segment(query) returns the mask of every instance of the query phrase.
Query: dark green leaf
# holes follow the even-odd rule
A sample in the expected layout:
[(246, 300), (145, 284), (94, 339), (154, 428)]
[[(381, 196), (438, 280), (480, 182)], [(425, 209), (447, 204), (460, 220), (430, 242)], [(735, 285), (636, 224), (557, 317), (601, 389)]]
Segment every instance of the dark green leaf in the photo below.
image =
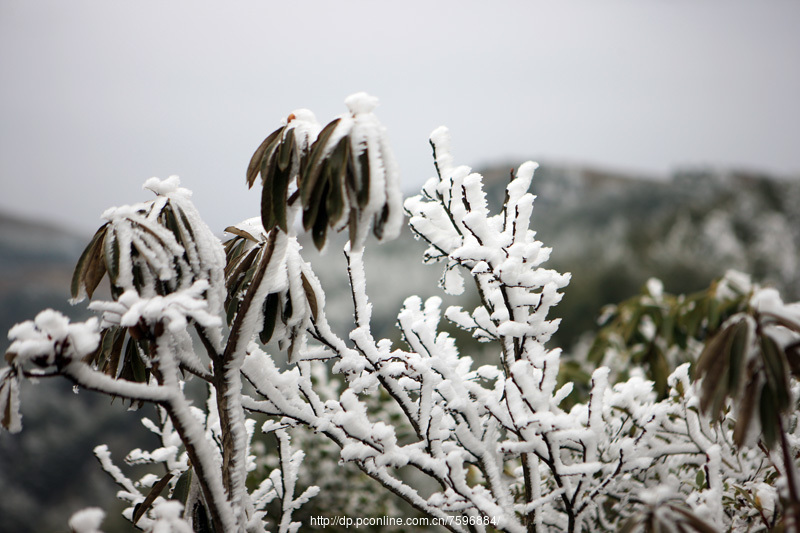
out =
[(185, 505), (191, 488), (192, 472), (192, 468), (190, 467), (179, 477), (177, 481), (170, 499), (176, 500)]
[(247, 251), (245, 248), (245, 239), (237, 238), (227, 242), (235, 244), (227, 247), (226, 258), (226, 266), (224, 271), (224, 275), (226, 280), (226, 286), (230, 291), (230, 286), (232, 281), (231, 277), (231, 273), (236, 267), (244, 256)]
[(328, 161), (328, 167), (330, 188), (326, 200), (326, 209), (331, 222), (337, 221), (341, 218), (344, 208), (345, 186), (349, 157), (349, 138), (343, 137), (337, 145)]
[(190, 238), (194, 241), (194, 232), (187, 216), (181, 208), (176, 208), (176, 210), (181, 222), (181, 227), (186, 229)]
[(21, 416), (18, 410), (18, 402), (13, 401), (15, 396), (19, 395), (19, 384), (17, 380), (17, 375), (13, 368), (9, 372), (5, 374), (4, 378), (0, 383), (0, 406), (2, 406), (2, 413), (0, 413), (0, 426), (11, 432), (16, 432), (20, 430), (21, 426)]
[(319, 251), (323, 248), (325, 243), (328, 224), (328, 217), (326, 211), (326, 206), (323, 204), (319, 204), (319, 211), (315, 218), (312, 230), (312, 238), (315, 245)]
[(762, 437), (768, 449), (773, 448), (778, 438), (778, 422), (777, 417), (779, 416), (775, 402), (775, 393), (771, 388), (769, 384), (765, 384), (762, 389), (759, 405), (759, 411), (762, 430)]
[(725, 363), (727, 359), (727, 355), (726, 351), (732, 332), (732, 328), (728, 327), (711, 337), (698, 358), (695, 368), (697, 378), (700, 378), (707, 374), (712, 374), (719, 370)]
[(326, 199), (328, 196), (332, 185), (331, 180), (331, 167), (326, 165), (317, 181), (317, 186), (311, 192), (307, 203), (304, 201), (303, 222), (305, 230), (314, 228), (318, 221), (318, 217), (324, 218), (324, 224), (328, 226), (329, 220), (327, 213)]
[(256, 243), (260, 242), (254, 236), (249, 233), (234, 226), (228, 226), (224, 231), (230, 234), (238, 236)]
[(764, 364), (766, 377), (770, 388), (774, 393), (775, 405), (779, 412), (783, 412), (788, 408), (790, 403), (788, 373), (782, 351), (775, 340), (767, 334), (761, 334), (761, 353)]
[(230, 293), (234, 289), (238, 291), (237, 285), (241, 278), (253, 265), (258, 254), (262, 251), (262, 247), (256, 246), (242, 253), (239, 260), (228, 265), (232, 267), (232, 269), (226, 276), (226, 285)]
[(198, 501), (194, 506), (193, 511), (193, 520), (192, 520), (194, 527), (196, 533), (216, 533), (212, 523), (208, 517), (208, 513), (202, 501)]
[(134, 513), (132, 519), (133, 524), (136, 524), (141, 517), (149, 510), (155, 500), (167, 486), (173, 475), (172, 473), (168, 473), (153, 486), (148, 494), (145, 498), (145, 500), (135, 506)]
[[(285, 232), (288, 232), (287, 215), (287, 202), (288, 190), (291, 178), (291, 169), (282, 169), (278, 168), (273, 176), (272, 191), (272, 214), (273, 222)], [(264, 228), (268, 231), (273, 228)]]
[(373, 233), (379, 240), (383, 238), (383, 234), (385, 225), (388, 220), (390, 212), (390, 208), (388, 203), (383, 205), (383, 206), (379, 214), (376, 214), (373, 229)]
[(284, 306), (281, 310), (281, 319), (284, 324), (287, 324), (289, 320), (293, 315), (293, 309), (292, 298), (287, 294), (285, 298)]
[(116, 281), (119, 275), (119, 268), (120, 252), (118, 239), (111, 233), (107, 233), (104, 242), (104, 246), (105, 252), (104, 256), (106, 263), (106, 267), (112, 285), (116, 285)]
[(102, 346), (105, 363), (103, 369), (106, 374), (116, 379), (120, 372), (120, 359), (124, 343), (126, 330), (120, 327), (112, 327), (104, 333)]
[(370, 172), (369, 155), (365, 145), (362, 150), (358, 153), (357, 160), (358, 177), (357, 182), (358, 189), (356, 191), (358, 204), (360, 208), (364, 208), (367, 204), (369, 200), (370, 190)]
[(711, 415), (714, 420), (718, 418), (724, 405), (729, 381), (728, 374), (730, 367), (730, 346), (735, 330), (735, 324), (727, 327), (716, 335), (707, 343), (696, 364), (696, 372), (697, 378), (703, 378), (700, 407), (703, 412), (708, 412), (711, 407)]
[(733, 326), (734, 330), (731, 336), (730, 347), (730, 356), (728, 380), (728, 393), (733, 396), (739, 388), (741, 378), (745, 364), (746, 355), (749, 348), (749, 326), (746, 320), (742, 320)]
[(350, 213), (349, 222), (349, 239), (351, 243), (355, 243), (358, 233), (358, 228), (359, 218), (358, 213), (355, 209), (351, 209)]
[(270, 340), (273, 334), (277, 319), (280, 299), (278, 293), (270, 293), (265, 300), (263, 311), (264, 317), (263, 326), (259, 336), (260, 339), (263, 344), (267, 344)]
[(171, 206), (171, 202), (167, 202), (159, 215), (159, 220), (160, 224), (170, 230), (173, 234), (177, 242), (183, 245), (184, 243), (183, 232), (176, 216)]
[(248, 166), (246, 177), (249, 188), (252, 188), (256, 177), (260, 170), (263, 157), (268, 147), (275, 142), (278, 137), (283, 131), (283, 127), (271, 133), (259, 146), (253, 155)]
[(705, 476), (705, 472), (702, 468), (698, 468), (697, 475), (696, 473), (695, 482), (696, 486), (700, 491), (706, 488)]
[(281, 171), (285, 171), (289, 170), (296, 147), (296, 143), (294, 131), (294, 127), (290, 129), (287, 129), (279, 148), (278, 155), (278, 167)]
[(268, 233), (275, 225), (275, 219), (273, 211), (273, 207), (274, 203), (273, 196), (275, 194), (274, 185), (275, 158), (265, 157), (262, 163), (262, 168), (261, 173), (264, 178), (262, 187), (261, 206), (261, 210), (260, 214), (263, 227)]
[(654, 343), (651, 347), (648, 359), (650, 364), (651, 376), (654, 382), (654, 386), (659, 398), (664, 398), (667, 394), (668, 383), (667, 382), (670, 372), (670, 368), (665, 356), (659, 348)]
[(313, 289), (310, 283), (304, 273), (301, 273), (301, 279), (303, 287), (309, 306), (313, 320), (317, 321), (318, 313), (318, 304), (316, 294)]
[(784, 351), (786, 358), (788, 364), (792, 374), (795, 378), (800, 378), (800, 343), (796, 342), (785, 347)]
[(305, 209), (308, 206), (312, 195), (317, 187), (317, 183), (322, 172), (323, 163), (323, 154), (326, 150), (328, 141), (341, 119), (336, 119), (324, 127), (311, 148), (307, 166), (303, 175), (300, 181), (300, 189), (302, 204)]
[(104, 241), (109, 225), (110, 224), (106, 223), (98, 229), (90, 242), (84, 250), (74, 270), (71, 285), (71, 294), (72, 298), (77, 298), (80, 291), (82, 285), (90, 299), (94, 291), (102, 279), (106, 272), (104, 253)]
[(136, 345), (137, 341), (129, 337), (125, 351), (123, 367), (120, 378), (130, 381), (142, 383), (147, 381), (149, 377), (149, 373), (142, 360)]
[(741, 401), (736, 412), (737, 418), (734, 428), (733, 437), (734, 443), (739, 447), (743, 445), (750, 428), (755, 410), (755, 406), (759, 397), (759, 387), (760, 383), (757, 376), (752, 376), (745, 388)]

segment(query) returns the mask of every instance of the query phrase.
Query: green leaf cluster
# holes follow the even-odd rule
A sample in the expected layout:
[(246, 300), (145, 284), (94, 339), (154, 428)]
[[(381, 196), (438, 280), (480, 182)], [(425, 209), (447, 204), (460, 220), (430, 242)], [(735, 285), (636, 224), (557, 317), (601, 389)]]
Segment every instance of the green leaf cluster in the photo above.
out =
[(718, 297), (718, 287), (722, 280), (715, 280), (707, 289), (687, 295), (675, 295), (653, 290), (651, 283), (644, 286), (640, 294), (619, 304), (607, 306), (604, 310), (600, 328), (592, 343), (587, 360), (596, 365), (602, 364), (609, 351), (631, 365), (643, 367), (648, 379), (652, 380), (659, 398), (665, 398), (668, 389), (667, 378), (678, 365), (687, 362), (693, 362), (700, 346), (714, 335), (726, 320), (747, 308), (750, 293), (733, 293), (723, 298)]
[[(348, 226), (351, 242), (355, 242), (361, 224), (370, 223), (363, 219), (371, 197), (373, 166), (382, 164), (380, 148), (372, 146), (365, 140), (356, 137), (351, 121), (340, 118), (334, 119), (323, 128), (312, 145), (298, 141), (296, 131), (292, 124), (294, 116), (290, 115), (286, 125), (272, 132), (258, 147), (252, 157), (247, 170), (247, 183), (251, 188), (260, 173), (262, 183), (261, 216), (262, 223), (267, 233), (277, 226), (286, 233), (291, 222), (288, 218), (289, 209), (299, 198), (302, 208), (302, 223), (305, 231), (310, 231), (316, 247), (321, 250), (326, 241), (328, 229), (340, 230)], [(390, 204), (386, 201), (374, 216), (373, 233), (378, 239), (382, 238), (389, 216)]]

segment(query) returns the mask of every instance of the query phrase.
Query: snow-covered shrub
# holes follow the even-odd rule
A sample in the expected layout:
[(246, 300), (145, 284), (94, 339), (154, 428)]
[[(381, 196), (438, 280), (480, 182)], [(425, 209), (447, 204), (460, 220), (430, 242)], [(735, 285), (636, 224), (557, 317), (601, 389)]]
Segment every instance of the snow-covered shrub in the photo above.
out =
[[(257, 148), (246, 174), (251, 188), (261, 175), (261, 215), (225, 229), (230, 238), (221, 243), (202, 221), (177, 178), (147, 180), (145, 187), (157, 195), (149, 202), (112, 209), (77, 264), (72, 286), (73, 298), (91, 297), (104, 276), (109, 278), (112, 301), (89, 304), (101, 317), (77, 324), (50, 310), (12, 329), (7, 368), (0, 372), (0, 408), (4, 428), (20, 430), (18, 381), (26, 377), (64, 376), (75, 384), (138, 404), (155, 403), (158, 416), (142, 421), (161, 441), (155, 450), (132, 450), (125, 462), (155, 466), (136, 482), (117, 466), (105, 445), (94, 450), (103, 468), (121, 488), (118, 497), (129, 505), (123, 515), (144, 531), (293, 532), (304, 526), (293, 516), (321, 490), (302, 475), (304, 457), (325, 455), (301, 448), (324, 438), (342, 463), (349, 463), (442, 529), (454, 531), (749, 530), (796, 526), (798, 426), (796, 414), (799, 324), (796, 306), (786, 305), (771, 291), (749, 287), (742, 308), (695, 342), (705, 346), (702, 354), (650, 381), (632, 367), (618, 383), (606, 365), (592, 371), (586, 402), (566, 402), (573, 383), (559, 384), (561, 352), (546, 345), (559, 323), (547, 317), (570, 277), (542, 267), (551, 253), (528, 227), (535, 197), (529, 192), (536, 164), (524, 163), (509, 182), (501, 212), (489, 212), (480, 175), (453, 162), (447, 129), (436, 129), (431, 138), (437, 175), (425, 184), (420, 195), (401, 202), (396, 168), (382, 128), (372, 112), (377, 100), (360, 93), (346, 100), (350, 111), (321, 128), (308, 110), (297, 110)], [(476, 308), (442, 307), (442, 299), (408, 296), (396, 320), (403, 342), (373, 338), (363, 259), (370, 227), (378, 239), (391, 239), (400, 229), (404, 207), (414, 234), (429, 245), (423, 260), (443, 263), (442, 286), (448, 294), (461, 295), (466, 279), (475, 284), (480, 301)], [(353, 306), (353, 328), (344, 339), (328, 324), (324, 290), (298, 244), (299, 218), (318, 248), (325, 248), (328, 229), (350, 231), (345, 253)], [(494, 349), (495, 362), (477, 367), (440, 326), (443, 317)], [(102, 513), (88, 509), (69, 522), (74, 531), (99, 531)], [(193, 405), (184, 382), (189, 379), (205, 381), (208, 392), (204, 407)], [(652, 317), (634, 325), (654, 340)], [(662, 305), (656, 283), (649, 288), (653, 306)], [(759, 424), (749, 422), (758, 396)], [(271, 438), (253, 443), (257, 429)], [(348, 513), (376, 511), (366, 507), (345, 509)]]

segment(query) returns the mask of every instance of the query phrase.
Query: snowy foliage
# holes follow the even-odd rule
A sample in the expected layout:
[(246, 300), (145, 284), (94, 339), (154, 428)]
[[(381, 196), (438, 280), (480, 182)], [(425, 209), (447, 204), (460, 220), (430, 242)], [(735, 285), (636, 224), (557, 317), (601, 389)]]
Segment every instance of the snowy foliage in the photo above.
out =
[[(91, 297), (103, 277), (109, 277), (112, 300), (89, 304), (101, 317), (77, 324), (50, 310), (11, 329), (7, 368), (0, 371), (0, 404), (3, 427), (20, 431), (18, 380), (62, 375), (80, 386), (139, 404), (155, 403), (158, 419), (142, 421), (160, 440), (157, 449), (131, 451), (124, 460), (127, 465), (151, 465), (151, 471), (135, 481), (117, 465), (104, 445), (94, 449), (102, 467), (120, 487), (117, 497), (128, 505), (123, 515), (138, 527), (152, 533), (299, 531), (304, 524), (294, 518), (304, 505), (323, 494), (303, 476), (303, 458), (318, 451), (298, 449), (323, 437), (337, 450), (338, 462), (350, 465), (416, 510), (452, 531), (710, 531), (795, 526), (797, 504), (796, 460), (800, 434), (795, 406), (798, 396), (800, 312), (776, 293), (731, 276), (717, 286), (715, 298), (737, 302), (713, 328), (706, 317), (692, 334), (702, 353), (685, 353), (686, 363), (666, 367), (661, 391), (640, 371), (630, 370), (623, 381), (605, 365), (592, 371), (586, 401), (569, 400), (574, 383), (559, 384), (562, 353), (546, 344), (560, 324), (548, 316), (571, 277), (543, 267), (550, 253), (528, 225), (535, 201), (530, 189), (536, 165), (524, 162), (509, 182), (501, 212), (490, 213), (480, 175), (454, 163), (447, 129), (436, 129), (431, 138), (437, 175), (401, 206), (396, 165), (374, 110), (378, 100), (360, 93), (347, 99), (348, 112), (321, 129), (309, 110), (297, 110), (258, 147), (248, 168), (247, 183), (262, 180), (261, 217), (226, 228), (229, 238), (222, 244), (202, 221), (177, 178), (147, 180), (145, 187), (157, 195), (149, 202), (111, 209), (75, 268), (73, 298)], [(478, 306), (442, 308), (442, 299), (408, 296), (396, 318), (403, 342), (373, 338), (363, 259), (369, 228), (381, 240), (398, 233), (404, 206), (413, 233), (429, 245), (423, 260), (443, 263), (442, 288), (450, 295), (462, 295), (467, 279), (477, 286)], [(319, 248), (325, 247), (327, 230), (350, 230), (345, 252), (353, 306), (353, 327), (344, 339), (327, 323), (323, 286), (301, 253), (298, 218)], [(478, 367), (442, 326), (443, 318), (487, 345), (495, 361)], [(633, 328), (647, 339), (657, 338), (656, 311), (666, 306), (662, 289), (656, 281), (648, 284), (650, 315), (639, 313)], [(102, 512), (91, 508), (74, 515), (69, 526), (77, 533), (100, 531)], [(204, 380), (208, 393), (203, 408), (193, 405), (186, 379)], [(603, 345), (603, 358), (612, 363), (632, 338)], [(743, 389), (760, 398), (759, 424), (750, 423), (755, 403), (738, 399)], [(680, 301), (675, 312), (693, 316), (694, 308)], [(352, 507), (347, 512), (368, 513), (372, 509)]]

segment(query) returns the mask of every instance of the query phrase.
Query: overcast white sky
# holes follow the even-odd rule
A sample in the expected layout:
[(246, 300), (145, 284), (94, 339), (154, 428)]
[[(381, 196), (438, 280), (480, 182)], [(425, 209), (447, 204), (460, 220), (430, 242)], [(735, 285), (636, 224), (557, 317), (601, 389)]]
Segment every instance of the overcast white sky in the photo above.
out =
[(572, 161), (663, 174), (676, 167), (711, 164), (797, 174), (800, 168), (800, 3), (794, 0), (632, 0), (514, 1), (414, 0), (401, 2), (357, 1), (120, 1), (2, 0), (0, 12), (0, 211), (55, 221), (86, 232), (96, 227), (105, 207), (149, 199), (140, 186), (149, 176), (179, 175), (214, 230), (258, 213), (259, 193), (245, 189), (244, 170), (255, 147), (292, 109), (310, 107), (323, 124), (344, 111), (343, 98), (362, 89), (381, 98), (377, 114), (388, 129), (409, 193), (433, 173), (426, 136), (441, 123), (451, 127), (456, 161), (476, 167), (489, 162), (530, 159)]

